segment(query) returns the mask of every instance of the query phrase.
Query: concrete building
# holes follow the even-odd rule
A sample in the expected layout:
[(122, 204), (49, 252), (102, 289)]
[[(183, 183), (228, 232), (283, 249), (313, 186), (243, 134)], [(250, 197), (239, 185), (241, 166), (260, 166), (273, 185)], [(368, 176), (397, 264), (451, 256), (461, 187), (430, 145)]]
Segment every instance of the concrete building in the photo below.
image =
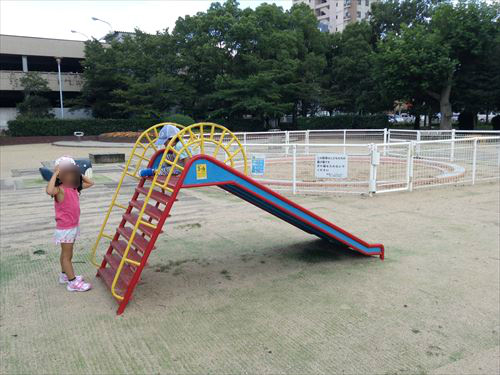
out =
[[(83, 70), (81, 62), (84, 58), (84, 42), (80, 41), (42, 38), (8, 35), (0, 35), (0, 129), (5, 129), (8, 121), (16, 117), (16, 105), (23, 100), (23, 94), (19, 79), (28, 72), (34, 71), (39, 73), (46, 80), (51, 91), (45, 94), (50, 100), (54, 107), (53, 111), (56, 117), (61, 118), (60, 101), (60, 91), (58, 75), (58, 59), (60, 64), (63, 101), (79, 96), (83, 83), (81, 74)], [(90, 117), (86, 111), (71, 111), (64, 107), (64, 118), (75, 118)]]
[(341, 32), (345, 28), (347, 24), (369, 18), (368, 14), (372, 3), (379, 0), (293, 0), (293, 4), (303, 3), (308, 5), (314, 12), (320, 24), (320, 29), (325, 31), (334, 32)]

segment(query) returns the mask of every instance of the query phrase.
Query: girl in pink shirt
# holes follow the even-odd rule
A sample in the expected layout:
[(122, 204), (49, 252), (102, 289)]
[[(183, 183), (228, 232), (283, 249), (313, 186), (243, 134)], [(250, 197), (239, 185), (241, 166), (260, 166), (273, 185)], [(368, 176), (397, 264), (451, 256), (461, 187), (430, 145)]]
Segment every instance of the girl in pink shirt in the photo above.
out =
[(73, 159), (69, 157), (62, 157), (56, 160), (56, 167), (46, 189), (47, 194), (54, 198), (55, 214), (56, 225), (55, 238), (56, 244), (61, 244), (61, 252), (60, 261), (62, 272), (59, 278), (60, 284), (67, 284), (67, 291), (88, 291), (91, 287), (90, 283), (86, 283), (82, 276), (75, 275), (72, 263), (73, 249), (74, 243), (79, 233), (79, 226), (80, 208), (79, 199), (80, 191), (94, 185), (93, 181), (86, 177), (80, 174), (80, 170)]

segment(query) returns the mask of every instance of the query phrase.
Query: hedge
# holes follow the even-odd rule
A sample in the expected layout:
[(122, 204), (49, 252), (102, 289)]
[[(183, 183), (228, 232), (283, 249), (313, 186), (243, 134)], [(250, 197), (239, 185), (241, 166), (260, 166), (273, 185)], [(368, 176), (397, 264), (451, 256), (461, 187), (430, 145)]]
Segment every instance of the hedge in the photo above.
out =
[(376, 129), (389, 128), (390, 124), (388, 120), (388, 116), (383, 114), (378, 114), (376, 115), (337, 115), (329, 117), (315, 117), (297, 118), (297, 124), (298, 130), (306, 130), (335, 129)]
[[(158, 120), (136, 119), (91, 119), (71, 120), (49, 119), (24, 119), (8, 121), (9, 135), (14, 136), (69, 136), (78, 131), (82, 131), (86, 135), (98, 135), (111, 132), (142, 131), (159, 122)], [(330, 117), (319, 117), (299, 118), (297, 122), (297, 129), (301, 130), (312, 129), (377, 129), (389, 127), (387, 115), (370, 115), (366, 116), (356, 115), (338, 115)], [(249, 119), (229, 120), (214, 119), (209, 121), (228, 127), (232, 132), (255, 131), (266, 131), (262, 120)], [(189, 117), (181, 115), (172, 115), (166, 120), (179, 123), (187, 126), (195, 121)]]
[(227, 127), (230, 131), (235, 132), (257, 132), (266, 130), (263, 120), (251, 119), (232, 119), (228, 120), (224, 119), (211, 119), (208, 121)]
[[(155, 124), (161, 122), (175, 122), (186, 126), (195, 123), (193, 119), (187, 116), (179, 115), (173, 115), (166, 118), (162, 121), (157, 120), (131, 119), (93, 119), (71, 120), (49, 119), (34, 119), (12, 120), (8, 122), (8, 134), (12, 136), (72, 136), (75, 131), (82, 131), (86, 135), (99, 135), (103, 133), (135, 131), (142, 131)], [(209, 120), (227, 127), (232, 131), (236, 132), (243, 131), (260, 131), (265, 130), (261, 121), (253, 120)]]
[(73, 135), (74, 132), (81, 131), (86, 135), (97, 135), (110, 132), (137, 131), (144, 130), (155, 124), (155, 121), (147, 120), (97, 119), (67, 120), (53, 119), (25, 119), (21, 120), (12, 120), (8, 122), (9, 135), (14, 136), (64, 136)]
[(174, 115), (170, 115), (163, 119), (162, 120), (161, 122), (171, 122), (179, 124), (184, 126), (188, 126), (194, 124), (195, 120), (189, 116), (184, 115), (180, 114), (172, 114)]

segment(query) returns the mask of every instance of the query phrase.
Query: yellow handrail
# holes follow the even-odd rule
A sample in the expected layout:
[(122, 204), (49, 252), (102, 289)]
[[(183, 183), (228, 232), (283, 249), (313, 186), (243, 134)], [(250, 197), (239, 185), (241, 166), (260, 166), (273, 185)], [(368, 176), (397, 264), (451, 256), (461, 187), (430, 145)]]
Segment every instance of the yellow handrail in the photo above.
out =
[[(116, 189), (108, 209), (103, 223), (101, 226), (98, 236), (92, 249), (90, 259), (92, 264), (98, 268), (101, 264), (97, 263), (96, 255), (97, 249), (110, 216), (113, 207), (120, 191), (125, 176), (130, 175), (128, 171), (131, 163), (134, 158), (134, 155), (138, 146), (140, 146), (144, 149), (143, 156), (144, 156), (150, 147), (154, 145), (158, 137), (158, 133), (157, 128), (167, 125), (172, 125), (178, 128), (184, 128), (183, 126), (175, 123), (167, 122), (160, 123), (153, 126), (144, 131), (138, 138), (135, 143), (129, 158), (126, 163)], [(149, 134), (153, 130), (155, 134), (155, 139), (150, 139)], [(145, 137), (149, 138), (146, 147), (142, 142)], [(135, 172), (132, 177), (138, 178)], [(140, 160), (138, 164), (140, 165), (143, 159), (138, 159)], [(154, 147), (155, 151), (156, 147)]]
[[(247, 159), (245, 151), (238, 138), (226, 128), (214, 123), (204, 122), (185, 127), (172, 123), (163, 123), (155, 125), (142, 133), (136, 142), (129, 157), (107, 212), (96, 242), (91, 252), (91, 261), (95, 266), (100, 267), (96, 260), (96, 253), (98, 245), (101, 239), (113, 206), (124, 207), (115, 202), (123, 181), (126, 175), (140, 179), (137, 175), (142, 161), (151, 161), (145, 154), (150, 147), (157, 151), (155, 144), (158, 137), (158, 130), (159, 126), (172, 125), (181, 129), (167, 144), (156, 169), (148, 191), (131, 234), (112, 282), (111, 289), (113, 296), (122, 301), (124, 297), (116, 293), (115, 288), (125, 263), (140, 265), (127, 257), (134, 240), (138, 227), (143, 224), (156, 229), (156, 226), (143, 220), (144, 211), (156, 186), (169, 191), (173, 193), (173, 189), (168, 186), (175, 170), (182, 171), (185, 167), (179, 164), (180, 156), (185, 152), (190, 157), (194, 156), (191, 147), (199, 146), (201, 153), (205, 153), (205, 143), (215, 144), (215, 150), (210, 154), (216, 158), (221, 148), (226, 154), (225, 163), (229, 162), (234, 168), (234, 157), (241, 152), (243, 159), (243, 168), (245, 175), (247, 171)], [(171, 167), (163, 183), (159, 184), (157, 180), (165, 163)], [(133, 173), (127, 172), (134, 157), (140, 158)], [(170, 150), (176, 157), (171, 161), (165, 157)], [(235, 141), (239, 149), (231, 153), (230, 147)], [(145, 150), (141, 154), (135, 154), (138, 145)], [(182, 146), (180, 150), (175, 149), (174, 145), (179, 141)], [(220, 136), (215, 139), (216, 130), (221, 130)], [(224, 144), (225, 136), (230, 136), (228, 143)], [(145, 137), (148, 142), (146, 147), (142, 142)], [(205, 138), (206, 131), (209, 127), (209, 137)], [(152, 139), (150, 131), (155, 133)], [(189, 140), (183, 140), (188, 134)]]

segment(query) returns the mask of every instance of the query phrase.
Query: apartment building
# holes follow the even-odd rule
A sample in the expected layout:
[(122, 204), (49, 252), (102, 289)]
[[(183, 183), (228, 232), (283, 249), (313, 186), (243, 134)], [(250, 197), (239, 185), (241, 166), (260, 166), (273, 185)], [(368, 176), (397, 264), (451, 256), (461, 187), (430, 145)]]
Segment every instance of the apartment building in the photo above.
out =
[(340, 32), (350, 23), (363, 20), (364, 19), (368, 19), (371, 3), (379, 0), (293, 0), (293, 4), (303, 3), (308, 5), (314, 12), (320, 24), (321, 31)]
[[(62, 90), (63, 102), (68, 99), (74, 98), (79, 95), (83, 84), (81, 74), (83, 70), (81, 62), (84, 58), (84, 42), (79, 41), (7, 35), (0, 35), (0, 130), (6, 128), (8, 121), (15, 118), (17, 114), (16, 105), (23, 100), (23, 89), (18, 80), (28, 72), (37, 71), (48, 83), (51, 92), (44, 94), (51, 102), (54, 108), (53, 112), (56, 117), (61, 117), (60, 102), (60, 87)], [(63, 112), (64, 118), (79, 118), (90, 116), (84, 111), (77, 111), (71, 112), (65, 107)], [(61, 88), (59, 84), (58, 63), (61, 71)]]

